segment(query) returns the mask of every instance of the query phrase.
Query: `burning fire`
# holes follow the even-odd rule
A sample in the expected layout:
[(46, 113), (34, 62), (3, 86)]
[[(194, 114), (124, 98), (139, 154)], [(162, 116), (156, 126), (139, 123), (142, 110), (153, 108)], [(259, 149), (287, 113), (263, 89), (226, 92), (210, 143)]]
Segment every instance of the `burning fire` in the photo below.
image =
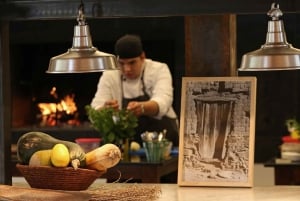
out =
[(50, 96), (51, 94), (56, 100), (57, 98), (57, 103), (38, 103), (38, 107), (41, 113), (41, 125), (44, 126), (55, 126), (59, 124), (57, 123), (65, 122), (70, 125), (77, 125), (80, 123), (77, 119), (78, 115), (77, 112), (77, 108), (76, 104), (74, 100), (76, 95), (72, 94), (66, 95), (62, 100), (58, 100), (58, 94), (57, 96), (56, 87), (53, 87), (50, 92)]

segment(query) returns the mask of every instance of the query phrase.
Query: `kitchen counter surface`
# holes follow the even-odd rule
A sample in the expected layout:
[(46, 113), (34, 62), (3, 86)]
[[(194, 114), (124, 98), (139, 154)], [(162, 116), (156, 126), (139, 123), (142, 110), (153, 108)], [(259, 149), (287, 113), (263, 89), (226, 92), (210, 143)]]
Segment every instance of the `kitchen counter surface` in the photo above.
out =
[[(155, 185), (162, 189), (157, 201), (199, 201), (203, 200), (208, 201), (234, 201), (238, 200), (247, 201), (280, 201), (284, 200), (293, 201), (300, 201), (300, 186), (256, 186), (251, 188), (245, 187), (193, 187), (180, 187), (176, 184), (133, 184), (128, 183), (127, 185), (131, 188), (129, 185), (140, 185), (151, 186)], [(117, 184), (119, 183), (111, 184), (106, 184), (103, 182), (96, 182), (91, 185), (91, 189), (99, 188), (104, 185), (108, 185), (111, 189), (125, 184)], [(26, 187), (26, 183), (18, 182), (12, 185), (18, 187)], [(132, 201), (136, 200), (133, 197)]]
[(281, 201), (285, 200), (290, 201), (300, 201), (300, 186), (266, 186), (249, 188), (245, 188), (209, 187), (179, 187), (175, 184), (170, 185), (162, 184), (162, 196), (157, 200), (162, 201), (199, 201), (203, 200), (208, 201), (235, 201), (239, 200), (246, 201)]

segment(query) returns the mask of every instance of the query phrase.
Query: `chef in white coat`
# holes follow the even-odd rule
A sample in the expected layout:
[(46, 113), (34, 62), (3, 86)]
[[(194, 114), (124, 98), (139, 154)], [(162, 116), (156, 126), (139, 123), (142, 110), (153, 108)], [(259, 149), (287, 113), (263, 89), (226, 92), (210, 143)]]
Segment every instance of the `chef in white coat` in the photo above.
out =
[(138, 126), (136, 129), (136, 136), (134, 140), (141, 142), (140, 134), (146, 131), (154, 131), (161, 132), (166, 128), (166, 138), (173, 142), (173, 146), (178, 146), (179, 137), (178, 136), (178, 125), (177, 116), (172, 106), (173, 100), (173, 94), (172, 77), (167, 64), (156, 61), (146, 58), (146, 57), (140, 37), (136, 35), (126, 35), (117, 40), (115, 46), (115, 50), (120, 68), (119, 70), (104, 71), (99, 81), (96, 93), (91, 103), (92, 107), (99, 109), (106, 107), (111, 107), (117, 109), (125, 108), (133, 112), (138, 118)]

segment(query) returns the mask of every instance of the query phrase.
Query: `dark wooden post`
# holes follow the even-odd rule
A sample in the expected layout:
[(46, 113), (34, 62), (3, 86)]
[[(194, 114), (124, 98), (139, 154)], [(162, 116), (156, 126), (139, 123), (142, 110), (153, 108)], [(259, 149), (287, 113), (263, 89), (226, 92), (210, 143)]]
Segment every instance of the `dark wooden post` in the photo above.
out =
[(0, 171), (0, 184), (12, 184), (11, 163), (11, 125), (10, 127), (11, 121), (11, 116), (10, 118), (11, 110), (11, 99), (10, 95), (11, 93), (10, 89), (11, 87), (10, 82), (9, 59), (9, 21), (0, 21), (0, 112)]
[(220, 14), (216, 15), (209, 15), (187, 16), (185, 18), (185, 37), (186, 63), (185, 76), (232, 76), (236, 74), (236, 16), (232, 14)]

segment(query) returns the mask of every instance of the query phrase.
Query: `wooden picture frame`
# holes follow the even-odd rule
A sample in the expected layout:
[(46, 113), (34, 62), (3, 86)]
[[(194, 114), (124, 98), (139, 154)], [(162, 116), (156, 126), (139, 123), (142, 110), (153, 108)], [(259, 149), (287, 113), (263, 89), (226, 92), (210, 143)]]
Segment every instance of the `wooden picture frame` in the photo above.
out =
[(179, 186), (209, 186), (252, 187), (253, 183), (254, 153), (255, 117), (256, 105), (256, 77), (183, 77), (182, 82), (181, 113), (180, 120), (180, 137), (179, 150), (178, 183)]

